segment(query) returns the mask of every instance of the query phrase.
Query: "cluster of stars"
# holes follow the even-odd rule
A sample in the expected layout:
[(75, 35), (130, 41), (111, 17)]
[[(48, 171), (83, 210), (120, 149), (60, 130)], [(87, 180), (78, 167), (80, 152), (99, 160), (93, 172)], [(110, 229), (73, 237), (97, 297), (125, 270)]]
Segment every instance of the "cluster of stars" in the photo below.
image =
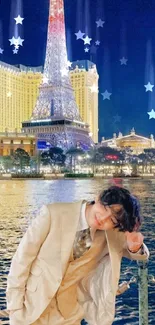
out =
[[(13, 54), (18, 54), (19, 48), (19, 46), (23, 46), (24, 39), (23, 39), (19, 36), (17, 37), (19, 38), (17, 38), (13, 36), (10, 40), (9, 38), (10, 46), (14, 45)], [(15, 18), (13, 19), (16, 21), (16, 25), (19, 24), (21, 24), (22, 26), (23, 22), (24, 18), (23, 18), (19, 15)]]
[[(112, 98), (110, 98), (112, 94), (113, 93), (108, 92), (108, 90), (106, 90), (102, 93), (100, 94), (103, 96), (103, 100), (107, 100), (105, 99), (109, 100)], [(121, 65), (127, 65), (127, 63), (128, 59), (123, 56), (120, 60), (119, 59)], [(120, 118), (122, 118), (118, 115), (114, 116), (116, 117), (112, 117), (114, 118), (114, 123), (120, 122)]]
[[(14, 45), (13, 54), (18, 54), (19, 48), (19, 46), (23, 46), (24, 39), (23, 39), (19, 36), (16, 38), (14, 35), (10, 40), (9, 38), (10, 46)], [(16, 23), (16, 25), (21, 24), (22, 26), (24, 18), (22, 18), (19, 14), (18, 16), (14, 18), (14, 19)], [(2, 55), (4, 51), (5, 50), (0, 47), (0, 54)]]
[[(105, 92), (100, 94), (103, 96), (103, 100), (108, 99), (106, 100), (110, 100), (110, 95), (111, 97), (112, 93), (109, 93), (106, 89)], [(154, 85), (152, 85), (149, 81), (148, 84), (144, 85), (145, 89), (146, 87), (146, 92), (150, 91), (151, 93), (153, 90)], [(153, 119), (151, 118), (155, 119), (155, 111), (152, 109), (151, 111), (147, 113), (149, 115), (149, 119)], [(115, 119), (115, 123), (118, 122), (118, 119)]]
[[(84, 49), (85, 53), (87, 53), (91, 50), (91, 54), (96, 54), (98, 46), (99, 48), (100, 42), (99, 40), (94, 41), (94, 42), (92, 45), (93, 40), (87, 35), (80, 30), (76, 33), (75, 32), (76, 38), (76, 40), (82, 40), (84, 43), (85, 48)], [(112, 93), (113, 92), (110, 92), (106, 89), (105, 91), (101, 93), (103, 100), (108, 100), (110, 101)], [(146, 92), (153, 92), (154, 85), (149, 81), (146, 85), (144, 85)], [(121, 67), (122, 66), (127, 66), (128, 60), (125, 56), (121, 56), (123, 57), (119, 59)], [(103, 28), (105, 21), (100, 18), (96, 22), (96, 27), (99, 28)], [(147, 113), (149, 115), (149, 119), (155, 119), (155, 110), (152, 109), (151, 111)], [(112, 118), (114, 118), (114, 123), (116, 123), (120, 122), (121, 117), (118, 115)], [(91, 88), (91, 92), (93, 92), (98, 93), (98, 89), (95, 88), (97, 87), (92, 86)]]
[[(75, 32), (76, 38), (76, 40), (82, 40), (84, 42), (84, 46), (86, 45), (85, 49), (84, 47), (84, 52), (87, 53), (91, 50), (91, 53), (96, 53), (97, 48), (100, 44), (100, 41), (98, 40), (95, 41), (94, 44), (91, 44), (93, 40), (92, 39), (92, 38), (87, 35), (80, 30), (76, 33)], [(104, 22), (101, 18), (96, 21), (97, 28), (103, 28), (103, 26), (105, 22), (105, 20)], [(97, 84), (94, 84), (90, 87), (91, 93), (98, 93), (99, 91), (97, 86), (95, 85)]]
[[(84, 45), (88, 45), (84, 48), (85, 53), (88, 53), (90, 51), (90, 47), (89, 46), (91, 45), (91, 47), (94, 46), (98, 46), (100, 45), (100, 41), (98, 40), (97, 39), (93, 45), (92, 46), (91, 44), (92, 40), (92, 38), (91, 38), (80, 30), (76, 33), (75, 32), (76, 38), (76, 40), (83, 40), (84, 44)], [(106, 21), (103, 21), (100, 17), (100, 19), (96, 21), (97, 28), (101, 28), (99, 27), (103, 28), (103, 26), (105, 22)]]
[[(143, 86), (146, 88), (146, 92), (153, 92), (154, 85), (150, 83), (150, 81), (145, 85)], [(105, 92), (100, 94), (103, 96), (103, 100), (110, 100), (110, 96), (113, 94), (107, 91), (109, 90), (105, 90)], [(153, 108), (151, 111), (147, 113), (149, 115), (149, 119), (155, 119), (155, 111)], [(121, 65), (124, 64), (126, 65), (127, 61), (128, 60), (123, 57), (124, 58), (120, 59)], [(114, 123), (120, 122), (120, 119), (122, 117), (118, 116), (115, 117), (117, 118), (114, 117)], [(118, 117), (119, 117), (118, 119), (117, 117)]]
[[(82, 40), (86, 46), (84, 49), (85, 53), (88, 53), (91, 49), (91, 53), (93, 54), (96, 54), (97, 49), (100, 45), (101, 42), (98, 40), (96, 40), (92, 45), (91, 42), (94, 41), (90, 37), (80, 30), (76, 33), (75, 32), (76, 38), (76, 40)], [(103, 100), (110, 100), (112, 93), (107, 90), (100, 94), (103, 96)], [(96, 22), (96, 27), (99, 28), (103, 28), (105, 21), (100, 18)], [(120, 60), (120, 64), (123, 65), (127, 65), (127, 63), (128, 59), (124, 57), (123, 56)], [(95, 86), (97, 85), (92, 85), (94, 86), (90, 87), (92, 93), (98, 93), (98, 87)], [(118, 120), (117, 117), (116, 120)]]
[[(154, 85), (150, 83), (150, 81), (145, 85), (143, 86), (146, 88), (146, 92), (151, 91), (149, 92), (153, 92), (153, 89)], [(155, 119), (155, 112), (153, 109), (149, 112), (146, 113), (149, 115), (149, 119), (153, 119), (151, 118)]]

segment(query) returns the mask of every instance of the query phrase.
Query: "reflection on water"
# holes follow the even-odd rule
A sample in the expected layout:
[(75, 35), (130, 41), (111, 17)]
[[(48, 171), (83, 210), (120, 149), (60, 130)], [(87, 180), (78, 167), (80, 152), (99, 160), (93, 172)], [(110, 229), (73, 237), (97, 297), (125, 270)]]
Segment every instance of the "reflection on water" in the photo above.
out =
[[(0, 233), (1, 237), (0, 254), (0, 308), (5, 307), (5, 293), (6, 277), (9, 270), (10, 261), (15, 251), (20, 239), (31, 221), (36, 215), (42, 205), (52, 202), (74, 201), (79, 200), (84, 198), (90, 200), (97, 196), (100, 191), (112, 184), (112, 180), (62, 180), (48, 181), (37, 180), (17, 181), (0, 181)], [(149, 266), (149, 273), (155, 275), (155, 248), (154, 233), (155, 227), (154, 223), (155, 197), (155, 180), (125, 179), (115, 179), (115, 185), (122, 185), (130, 190), (140, 198), (144, 218), (144, 222), (142, 230), (146, 238), (145, 241), (151, 252), (151, 256)], [(132, 284), (131, 288), (124, 294), (118, 297), (116, 305), (117, 309), (116, 318), (114, 324), (121, 325), (138, 324), (138, 297), (137, 284)], [(135, 262), (124, 260), (122, 266), (122, 272), (121, 279), (129, 280), (133, 274), (137, 274), (137, 266)], [(154, 303), (155, 289), (155, 284), (149, 282), (149, 323), (154, 323), (155, 315), (155, 307)]]

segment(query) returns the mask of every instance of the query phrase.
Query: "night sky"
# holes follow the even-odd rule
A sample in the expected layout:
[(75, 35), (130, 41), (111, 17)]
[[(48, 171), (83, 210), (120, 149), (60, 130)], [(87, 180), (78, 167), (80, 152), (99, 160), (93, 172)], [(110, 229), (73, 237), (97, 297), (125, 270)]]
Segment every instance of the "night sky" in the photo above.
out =
[[(150, 91), (146, 91), (145, 85), (149, 82), (153, 85), (155, 84), (154, 74), (155, 60), (155, 0), (65, 0), (65, 11), (68, 59), (72, 61), (85, 59), (92, 60), (96, 63), (99, 74), (99, 136), (111, 137), (114, 132), (118, 133), (120, 131), (124, 134), (129, 133), (132, 127), (135, 127), (136, 133), (148, 136), (152, 133), (155, 135), (155, 118), (149, 119), (148, 111), (155, 110), (155, 87)], [(49, 0), (0, 0), (0, 47), (5, 50), (0, 56), (0, 60), (10, 64), (22, 64), (30, 66), (34, 66), (43, 65), (45, 56), (47, 29)], [(12, 48), (8, 39), (16, 35), (25, 39), (22, 47), (20, 47), (18, 54), (13, 54)], [(88, 44), (89, 52), (85, 54), (83, 40), (76, 40), (75, 34), (80, 30), (93, 39), (90, 47)], [(16, 25), (13, 18), (18, 16), (18, 14), (24, 17), (23, 25)], [(102, 95), (106, 90), (111, 93), (110, 100), (106, 99), (104, 101)], [(102, 27), (97, 28), (96, 21), (100, 18), (105, 22)], [(127, 64), (121, 64), (119, 60), (123, 57), (128, 58)], [(91, 46), (98, 40), (101, 42), (99, 46)], [(97, 50), (95, 54), (95, 47)]]

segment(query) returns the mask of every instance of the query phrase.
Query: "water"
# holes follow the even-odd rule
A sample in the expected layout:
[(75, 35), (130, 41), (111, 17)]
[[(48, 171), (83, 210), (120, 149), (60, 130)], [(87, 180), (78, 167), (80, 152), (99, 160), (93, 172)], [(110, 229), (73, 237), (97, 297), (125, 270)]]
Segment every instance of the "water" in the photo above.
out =
[[(42, 205), (52, 202), (74, 201), (82, 199), (92, 200), (103, 189), (113, 184), (111, 180), (50, 180), (29, 180), (19, 181), (14, 180), (12, 181), (0, 181), (0, 234), (1, 238), (0, 253), (0, 308), (4, 308), (6, 303), (5, 298), (6, 279), (10, 264), (11, 259), (16, 249), (20, 239), (31, 221), (37, 214)], [(145, 241), (151, 252), (149, 267), (149, 275), (155, 275), (155, 246), (154, 237), (155, 225), (154, 220), (155, 216), (154, 212), (155, 208), (155, 180), (125, 179), (115, 179), (116, 184), (122, 185), (130, 190), (140, 198), (144, 220), (142, 230), (145, 236)], [(131, 288), (125, 293), (117, 298), (116, 307), (116, 317), (114, 325), (121, 325), (138, 324), (138, 295), (137, 284), (132, 284)], [(121, 276), (121, 280), (129, 280), (133, 274), (137, 275), (137, 266), (136, 262), (131, 262), (123, 259)], [(155, 284), (151, 280), (149, 283), (149, 324), (155, 324), (155, 306), (154, 302), (155, 292)]]

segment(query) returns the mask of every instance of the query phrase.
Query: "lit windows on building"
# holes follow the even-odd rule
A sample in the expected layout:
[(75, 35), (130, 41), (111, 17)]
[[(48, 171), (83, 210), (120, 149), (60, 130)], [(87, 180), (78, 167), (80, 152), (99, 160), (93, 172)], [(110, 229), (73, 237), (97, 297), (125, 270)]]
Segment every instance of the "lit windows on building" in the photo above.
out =
[[(7, 127), (9, 132), (13, 132), (16, 128), (20, 132), (22, 125), (22, 121), (30, 118), (33, 110), (38, 93), (38, 89), (42, 79), (41, 67), (39, 68), (28, 68), (24, 66), (18, 66), (20, 67), (13, 66), (0, 62), (0, 80), (1, 84), (0, 93), (0, 112), (1, 116), (0, 123), (0, 132), (4, 132)], [(32, 84), (31, 86), (32, 81), (34, 84), (32, 88)], [(31, 92), (27, 91), (31, 88)]]
[(97, 72), (96, 67), (92, 62), (86, 60), (84, 61), (77, 61), (72, 63), (72, 68), (70, 71), (70, 78), (72, 86), (74, 90), (76, 102), (78, 107), (79, 107), (80, 114), (84, 122), (88, 123), (90, 126), (90, 131), (92, 134), (93, 141), (96, 143), (98, 142), (98, 93), (91, 92), (91, 87), (95, 85), (97, 89), (98, 87), (98, 79), (99, 77)]

